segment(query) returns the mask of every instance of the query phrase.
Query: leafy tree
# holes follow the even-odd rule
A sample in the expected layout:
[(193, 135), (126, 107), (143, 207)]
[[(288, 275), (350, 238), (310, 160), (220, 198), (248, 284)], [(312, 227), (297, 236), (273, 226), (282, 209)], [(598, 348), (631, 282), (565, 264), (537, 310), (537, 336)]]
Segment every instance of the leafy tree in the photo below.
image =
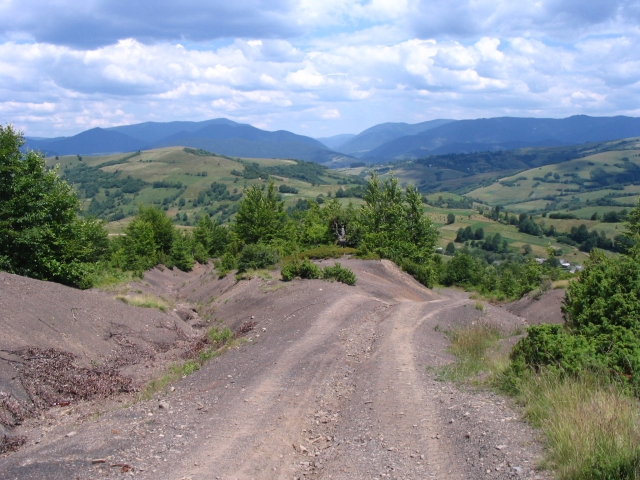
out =
[(453, 213), (449, 213), (447, 216), (447, 222), (445, 223), (449, 224), (447, 225), (455, 223), (455, 215)]
[(192, 249), (193, 243), (191, 234), (186, 232), (181, 232), (175, 229), (173, 235), (173, 239), (171, 247), (171, 261), (177, 268), (183, 271), (190, 271), (193, 267), (194, 263), (193, 248)]
[(125, 236), (123, 242), (123, 257), (125, 262), (118, 265), (121, 269), (141, 272), (158, 264), (158, 256), (157, 252), (158, 248), (155, 238), (154, 229), (152, 223), (140, 217), (136, 217), (124, 228)]
[(404, 192), (399, 186), (396, 178), (385, 179), (382, 183), (376, 174), (372, 174), (367, 186), (367, 192), (364, 197), (365, 202), (360, 211), (359, 227), (362, 235), (358, 247), (361, 252), (373, 252), (383, 257), (393, 259), (400, 263), (400, 259), (407, 259), (412, 261), (427, 260), (433, 252), (437, 237), (437, 231), (430, 220), (423, 215), (422, 198), (412, 186)]
[(77, 215), (80, 206), (77, 196), (68, 184), (59, 178), (56, 169), (47, 169), (42, 154), (32, 151), (23, 154), (19, 149), (24, 143), (23, 135), (10, 126), (0, 127), (0, 269), (17, 274), (84, 288), (91, 286), (89, 278), (92, 263), (102, 258), (108, 250), (107, 234), (101, 221), (80, 219)]
[(453, 256), (455, 252), (455, 246), (453, 242), (449, 242), (446, 247), (445, 252), (448, 255)]
[(199, 219), (193, 231), (194, 240), (203, 247), (208, 257), (218, 257), (223, 253), (228, 241), (228, 229), (220, 225), (214, 223), (208, 215), (202, 215)]
[(139, 211), (137, 216), (140, 220), (147, 221), (152, 227), (155, 245), (159, 252), (166, 254), (170, 252), (174, 238), (175, 228), (171, 220), (162, 209), (154, 206), (139, 206)]
[(235, 222), (234, 230), (240, 240), (246, 243), (262, 243), (267, 244), (278, 239), (287, 239), (288, 229), (288, 219), (284, 210), (284, 202), (279, 200), (273, 181), (270, 181), (265, 193), (255, 185), (246, 190), (244, 197), (240, 203)]

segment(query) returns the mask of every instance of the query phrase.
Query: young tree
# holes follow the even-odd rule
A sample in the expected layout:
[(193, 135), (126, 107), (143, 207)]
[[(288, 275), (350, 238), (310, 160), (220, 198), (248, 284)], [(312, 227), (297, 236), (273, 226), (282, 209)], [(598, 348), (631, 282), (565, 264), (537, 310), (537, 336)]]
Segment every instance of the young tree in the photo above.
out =
[(453, 213), (449, 213), (447, 216), (447, 225), (455, 223), (455, 215)]
[(68, 184), (59, 178), (56, 169), (46, 169), (43, 155), (33, 151), (22, 153), (19, 148), (24, 144), (23, 135), (10, 126), (0, 127), (0, 269), (17, 274), (84, 288), (91, 286), (88, 276), (91, 262), (101, 259), (108, 249), (107, 234), (100, 221), (80, 219), (77, 214), (80, 206), (77, 196)]
[(277, 239), (287, 239), (288, 229), (288, 219), (284, 210), (284, 202), (279, 200), (273, 181), (270, 181), (265, 193), (255, 185), (245, 191), (244, 197), (241, 201), (236, 216), (236, 221), (233, 228), (239, 239), (245, 243), (270, 243)]
[(200, 217), (196, 226), (193, 232), (195, 241), (203, 247), (207, 255), (211, 257), (218, 257), (223, 253), (228, 241), (228, 232), (227, 228), (214, 223), (209, 216), (205, 214)]

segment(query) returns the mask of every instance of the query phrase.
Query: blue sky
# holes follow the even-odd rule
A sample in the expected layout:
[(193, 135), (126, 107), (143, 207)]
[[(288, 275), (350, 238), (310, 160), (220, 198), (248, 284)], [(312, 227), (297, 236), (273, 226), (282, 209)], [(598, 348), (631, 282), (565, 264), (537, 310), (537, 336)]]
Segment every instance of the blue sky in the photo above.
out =
[(316, 137), (359, 132), (375, 124), (390, 121), (418, 122), (438, 118), (458, 119), (503, 116), (563, 117), (576, 114), (640, 116), (640, 0), (540, 0), (533, 2), (506, 0), (249, 0), (218, 1), (30, 0), (0, 0), (0, 123), (11, 123), (32, 136), (71, 135), (96, 126), (104, 127), (148, 121), (197, 120), (224, 117), (270, 130), (284, 129)]

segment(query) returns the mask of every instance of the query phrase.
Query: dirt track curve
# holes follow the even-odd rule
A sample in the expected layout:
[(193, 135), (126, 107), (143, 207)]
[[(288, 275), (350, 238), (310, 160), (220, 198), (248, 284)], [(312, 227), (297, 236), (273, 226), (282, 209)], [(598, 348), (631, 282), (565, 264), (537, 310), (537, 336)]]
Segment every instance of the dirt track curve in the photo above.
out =
[[(174, 390), (158, 394), (154, 399), (119, 408), (79, 424), (43, 422), (29, 432), (27, 445), (17, 452), (0, 457), (0, 476), (4, 479), (92, 479), (111, 477), (150, 479), (420, 479), (549, 478), (547, 473), (535, 470), (541, 452), (534, 435), (505, 400), (489, 392), (475, 391), (436, 380), (434, 370), (453, 359), (446, 351), (448, 341), (440, 331), (477, 321), (481, 316), (510, 330), (523, 325), (523, 320), (502, 309), (488, 305), (485, 313), (476, 309), (465, 293), (454, 291), (434, 292), (424, 288), (389, 262), (345, 260), (358, 276), (357, 287), (314, 280), (287, 283), (257, 279), (238, 283), (218, 281), (204, 271), (181, 287), (182, 300), (195, 302), (215, 295), (215, 316), (234, 328), (248, 320), (258, 322), (248, 342), (207, 363), (202, 369), (174, 384)], [(158, 277), (157, 285), (171, 280)]]

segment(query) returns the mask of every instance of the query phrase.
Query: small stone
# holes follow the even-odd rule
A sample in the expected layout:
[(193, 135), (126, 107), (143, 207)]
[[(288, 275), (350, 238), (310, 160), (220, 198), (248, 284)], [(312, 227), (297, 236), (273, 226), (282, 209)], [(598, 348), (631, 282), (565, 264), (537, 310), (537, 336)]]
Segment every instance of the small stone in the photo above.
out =
[(102, 458), (98, 458), (100, 459), (94, 459), (90, 462), (93, 464), (99, 464), (106, 463), (106, 459)]
[(159, 402), (158, 407), (159, 409), (163, 409), (168, 410), (170, 406), (169, 403), (165, 402)]
[(498, 450), (502, 450), (508, 447), (505, 445), (499, 445), (495, 447)]
[(453, 424), (455, 422), (454, 419), (450, 419), (449, 422), (449, 424)]
[(175, 387), (171, 386), (173, 387), (170, 387), (170, 391), (173, 392), (175, 391)]
[(72, 437), (76, 435), (78, 433), (75, 431), (73, 431), (68, 433), (64, 436), (67, 437)]
[(523, 468), (519, 467), (512, 467), (512, 471), (516, 476), (520, 476), (524, 475), (524, 471)]

